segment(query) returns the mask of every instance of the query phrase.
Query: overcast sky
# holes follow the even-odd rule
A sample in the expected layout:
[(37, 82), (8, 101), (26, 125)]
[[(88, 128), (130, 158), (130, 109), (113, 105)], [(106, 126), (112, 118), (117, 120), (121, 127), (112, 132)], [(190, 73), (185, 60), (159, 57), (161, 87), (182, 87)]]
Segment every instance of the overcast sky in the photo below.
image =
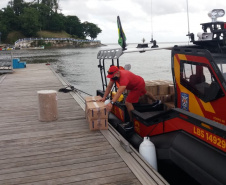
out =
[[(188, 32), (187, 4), (185, 0), (111, 0), (59, 0), (60, 8), (61, 12), (65, 15), (77, 15), (82, 22), (87, 21), (98, 25), (102, 29), (102, 33), (98, 35), (97, 39), (102, 41), (102, 43), (117, 43), (118, 38), (117, 25), (116, 21), (119, 14), (122, 24), (122, 26), (126, 35), (128, 43), (140, 43), (143, 37), (148, 43), (151, 39), (152, 32), (155, 40), (159, 42), (180, 42), (188, 40), (186, 36)], [(226, 9), (226, 0), (188, 0), (189, 18), (189, 22), (190, 32), (194, 33), (196, 38), (197, 33), (202, 31), (200, 23), (209, 22), (211, 21), (207, 14), (213, 9)], [(0, 0), (0, 9), (6, 7), (9, 1), (10, 0)], [(226, 22), (226, 15), (224, 17), (217, 20)], [(32, 0), (25, 0), (25, 2), (29, 2)]]

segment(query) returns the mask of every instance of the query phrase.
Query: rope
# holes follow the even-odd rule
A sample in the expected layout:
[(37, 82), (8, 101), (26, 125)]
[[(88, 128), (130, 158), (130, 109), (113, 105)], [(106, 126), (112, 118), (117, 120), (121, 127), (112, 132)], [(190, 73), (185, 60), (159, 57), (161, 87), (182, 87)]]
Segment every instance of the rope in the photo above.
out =
[(78, 89), (71, 85), (69, 85), (65, 87), (58, 90), (58, 92), (68, 93), (69, 92), (73, 91), (74, 92), (78, 92), (83, 93), (87, 95), (92, 96), (92, 95), (88, 93)]

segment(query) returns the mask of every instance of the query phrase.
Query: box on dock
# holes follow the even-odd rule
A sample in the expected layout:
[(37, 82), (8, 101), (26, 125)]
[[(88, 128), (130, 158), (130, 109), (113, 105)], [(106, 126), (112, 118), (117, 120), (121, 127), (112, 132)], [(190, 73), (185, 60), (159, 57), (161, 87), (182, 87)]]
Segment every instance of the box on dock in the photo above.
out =
[(90, 130), (97, 130), (104, 129), (108, 129), (108, 113), (106, 109), (106, 104), (105, 106), (104, 102), (99, 102), (98, 100), (102, 99), (101, 98), (100, 96), (90, 96), (92, 97), (87, 97), (85, 98), (86, 102), (86, 111), (85, 109), (86, 118), (89, 123)]
[(104, 119), (100, 119), (92, 120), (88, 120), (89, 124), (90, 131), (91, 130), (107, 130), (108, 128), (108, 118)]
[(106, 109), (106, 104), (105, 106), (104, 102), (87, 102), (86, 107), (86, 117), (88, 117), (90, 121), (91, 120), (92, 120), (104, 118), (104, 119), (108, 118), (108, 113)]
[(85, 96), (85, 100), (86, 104), (88, 102), (94, 102), (98, 101), (103, 97), (99, 96), (87, 96), (86, 98)]

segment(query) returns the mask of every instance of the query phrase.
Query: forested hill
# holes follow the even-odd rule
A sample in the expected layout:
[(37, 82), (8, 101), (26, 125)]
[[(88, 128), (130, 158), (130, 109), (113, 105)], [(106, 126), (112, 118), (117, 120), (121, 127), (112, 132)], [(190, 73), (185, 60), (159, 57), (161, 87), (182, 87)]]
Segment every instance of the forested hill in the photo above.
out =
[[(7, 42), (7, 37), (11, 32), (15, 31), (19, 32), (26, 37), (36, 37), (38, 31), (43, 31), (60, 32), (64, 31), (69, 34), (74, 38), (86, 39), (86, 37), (90, 37), (91, 39), (95, 39), (102, 30), (95, 24), (87, 21), (82, 23), (78, 17), (74, 15), (72, 16), (66, 16), (59, 12), (59, 0), (35, 0), (32, 2), (27, 2), (23, 0), (9, 0), (7, 7), (0, 10), (0, 28), (1, 40)], [(18, 37), (14, 39), (19, 39)]]

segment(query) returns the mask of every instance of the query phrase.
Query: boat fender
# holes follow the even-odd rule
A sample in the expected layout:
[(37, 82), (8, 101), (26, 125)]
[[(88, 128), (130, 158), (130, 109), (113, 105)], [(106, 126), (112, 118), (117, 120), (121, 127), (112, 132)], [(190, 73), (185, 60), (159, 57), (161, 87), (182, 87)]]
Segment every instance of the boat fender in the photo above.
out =
[(156, 151), (155, 146), (149, 139), (149, 137), (144, 137), (143, 141), (140, 145), (139, 148), (139, 152), (144, 159), (157, 171), (158, 170), (157, 167), (157, 162)]

